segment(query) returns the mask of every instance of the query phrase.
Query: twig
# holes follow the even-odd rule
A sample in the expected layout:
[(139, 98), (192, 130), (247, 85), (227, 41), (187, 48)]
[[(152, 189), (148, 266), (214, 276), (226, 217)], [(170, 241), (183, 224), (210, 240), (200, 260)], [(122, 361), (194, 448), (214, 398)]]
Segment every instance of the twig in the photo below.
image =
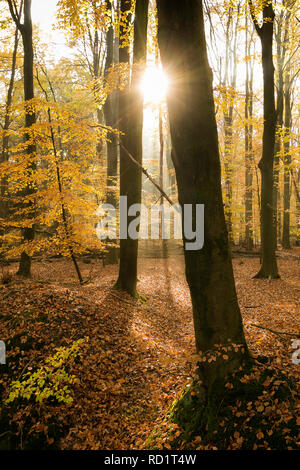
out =
[(281, 332), (277, 331), (267, 327), (265, 327), (258, 325), (254, 324), (250, 324), (250, 326), (251, 326), (262, 329), (272, 332), (272, 333), (280, 336), (285, 335), (289, 336), (294, 337), (300, 338), (300, 334), (295, 333)]
[[(174, 206), (174, 203), (160, 186), (152, 177), (148, 172), (132, 155), (126, 148), (123, 144), (120, 137), (120, 145), (127, 155), (141, 170), (161, 194), (169, 203), (170, 205)], [(180, 209), (176, 209), (179, 211), (180, 213)]]

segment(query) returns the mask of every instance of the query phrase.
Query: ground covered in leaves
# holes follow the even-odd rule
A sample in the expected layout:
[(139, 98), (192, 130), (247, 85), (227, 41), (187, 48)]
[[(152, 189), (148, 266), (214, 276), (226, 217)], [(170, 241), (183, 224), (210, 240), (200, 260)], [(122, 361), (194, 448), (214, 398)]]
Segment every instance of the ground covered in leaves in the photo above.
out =
[[(143, 298), (136, 300), (112, 288), (117, 277), (117, 266), (103, 267), (100, 260), (87, 259), (80, 261), (83, 276), (88, 282), (82, 286), (77, 285), (71, 262), (63, 259), (34, 262), (32, 279), (24, 282), (14, 276), (7, 285), (0, 285), (0, 339), (7, 343), (7, 366), (0, 365), (0, 391), (2, 399), (0, 423), (0, 448), (123, 449), (140, 449), (145, 447), (153, 429), (160, 429), (153, 446), (157, 448), (174, 448), (174, 441), (179, 448), (218, 448), (216, 438), (204, 445), (201, 436), (193, 435), (187, 436), (178, 424), (172, 425), (165, 419), (166, 413), (192, 379), (194, 345), (191, 307), (188, 290), (184, 276), (184, 261), (182, 255), (168, 259), (140, 259), (138, 289)], [(292, 362), (294, 334), (300, 334), (299, 295), (300, 252), (294, 251), (281, 254), (278, 261), (281, 276), (280, 280), (262, 280), (252, 279), (259, 267), (259, 258), (238, 256), (233, 259), (238, 296), (249, 346), (255, 357), (264, 356), (265, 365), (259, 362), (253, 371), (238, 377), (239, 384), (254, 382), (260, 387), (254, 396), (245, 391), (235, 396), (237, 377), (226, 385), (226, 403), (230, 404), (218, 415), (216, 433), (226, 434), (226, 449), (245, 448), (245, 435), (251, 435), (247, 442), (249, 448), (294, 448), (299, 442), (299, 365)], [(290, 394), (277, 393), (285, 380), (282, 375), (290, 377)], [(34, 384), (27, 379), (36, 373)], [(275, 334), (270, 330), (292, 334)], [(11, 265), (9, 269), (14, 272), (17, 266)]]

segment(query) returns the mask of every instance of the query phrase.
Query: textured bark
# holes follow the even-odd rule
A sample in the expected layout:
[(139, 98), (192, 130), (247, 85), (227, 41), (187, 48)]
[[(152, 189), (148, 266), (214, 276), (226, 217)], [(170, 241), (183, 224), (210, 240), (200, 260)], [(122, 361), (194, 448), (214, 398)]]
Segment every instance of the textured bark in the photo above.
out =
[(209, 397), (214, 383), (225, 378), (228, 373), (239, 367), (248, 353), (245, 341), (240, 313), (236, 294), (221, 191), (221, 173), (212, 84), (212, 73), (208, 63), (205, 38), (202, 1), (198, 0), (158, 0), (158, 36), (162, 62), (165, 70), (171, 81), (167, 98), (172, 144), (172, 157), (176, 173), (179, 198), (179, 202), (183, 209), (185, 204), (204, 204), (205, 208), (205, 241), (203, 249), (189, 252), (186, 248), (186, 239), (184, 235), (185, 250), (186, 276), (192, 299), (196, 349), (205, 352), (215, 349), (215, 345), (233, 343), (243, 345), (245, 352), (233, 353), (229, 361), (218, 360), (214, 363), (200, 366), (199, 372)]
[[(122, 139), (123, 144), (120, 148), (120, 196), (127, 196), (128, 207), (141, 202), (142, 172), (138, 165), (129, 159), (125, 149), (129, 151), (140, 164), (142, 163), (142, 140), (143, 118), (143, 98), (140, 88), (140, 80), (145, 68), (146, 60), (148, 13), (149, 0), (137, 0), (136, 5), (134, 31), (133, 66), (133, 71), (132, 82), (129, 90), (125, 90), (120, 93), (119, 107), (120, 119), (120, 129), (125, 135)], [(131, 296), (136, 296), (137, 272), (138, 241), (127, 237), (127, 239), (120, 240), (120, 260), (119, 277), (116, 286), (127, 291)], [(129, 53), (127, 48), (120, 48), (120, 62), (129, 62)], [(125, 0), (120, 2), (122, 11), (129, 10), (130, 3)], [(136, 217), (128, 217), (127, 226)]]
[(275, 94), (274, 77), (273, 50), (273, 30), (275, 14), (271, 2), (265, 5), (263, 9), (263, 25), (259, 27), (256, 19), (253, 15), (252, 1), (249, 2), (255, 28), (261, 41), (262, 51), (262, 59), (264, 90), (264, 121), (262, 157), (259, 163), (262, 178), (261, 193), (261, 247), (262, 265), (260, 271), (255, 277), (260, 278), (279, 278), (276, 256), (276, 230), (275, 217), (273, 203), (274, 175), (274, 158), (276, 123)]

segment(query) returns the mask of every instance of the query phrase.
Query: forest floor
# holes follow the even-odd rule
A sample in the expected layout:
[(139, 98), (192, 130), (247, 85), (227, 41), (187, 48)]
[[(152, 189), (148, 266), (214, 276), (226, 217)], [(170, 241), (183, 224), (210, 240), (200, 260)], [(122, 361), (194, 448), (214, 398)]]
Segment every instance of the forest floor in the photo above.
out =
[[(70, 347), (75, 340), (88, 337), (89, 341), (81, 345), (79, 360), (70, 362), (67, 369), (79, 379), (69, 386), (73, 400), (70, 405), (49, 400), (38, 404), (24, 399), (19, 406), (10, 403), (10, 414), (0, 420), (0, 447), (13, 446), (20, 448), (55, 446), (61, 434), (60, 449), (140, 449), (157, 424), (161, 422), (168, 408), (190, 380), (194, 345), (191, 305), (184, 273), (184, 260), (181, 255), (168, 259), (140, 259), (138, 291), (145, 299), (137, 301), (112, 287), (117, 277), (117, 266), (103, 267), (100, 260), (79, 261), (83, 277), (91, 281), (80, 287), (77, 283), (71, 262), (67, 260), (53, 260), (34, 262), (32, 280), (24, 281), (14, 276), (9, 284), (0, 286), (0, 339), (7, 343), (7, 366), (0, 365), (0, 391), (3, 402), (9, 395), (12, 380), (23, 380), (24, 375), (44, 365), (46, 357), (54, 355), (57, 347)], [(252, 279), (259, 267), (259, 258), (235, 257), (233, 261), (237, 291), (248, 343), (252, 353), (272, 357), (277, 368), (292, 375), (299, 384), (300, 366), (293, 364), (292, 336), (274, 334), (268, 330), (257, 328), (253, 324), (282, 332), (300, 334), (300, 261), (300, 249), (280, 254), (278, 261), (281, 280), (262, 280)], [(14, 272), (17, 266), (11, 265), (9, 269)]]

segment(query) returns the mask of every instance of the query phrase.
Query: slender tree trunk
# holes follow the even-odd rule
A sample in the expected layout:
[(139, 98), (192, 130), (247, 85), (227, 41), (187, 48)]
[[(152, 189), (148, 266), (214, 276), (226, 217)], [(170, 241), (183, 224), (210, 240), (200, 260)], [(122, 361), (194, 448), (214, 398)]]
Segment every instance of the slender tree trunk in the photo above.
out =
[(297, 182), (294, 174), (293, 177), (293, 181), (296, 194), (296, 214), (297, 218), (296, 235), (296, 246), (300, 246), (300, 200), (298, 188), (300, 187), (300, 170), (298, 170), (297, 178)]
[[(234, 30), (233, 16), (234, 12), (232, 7), (229, 8), (226, 29), (226, 49), (225, 72), (223, 83), (224, 101), (225, 99), (223, 116), (224, 118), (225, 145), (224, 159), (225, 179), (226, 202), (225, 200), (225, 215), (227, 224), (230, 244), (234, 242), (232, 216), (233, 194), (232, 184), (233, 170), (233, 117), (235, 93), (237, 72), (237, 42), (239, 22), (239, 18), (240, 2), (237, 6), (237, 17)], [(232, 33), (232, 39), (230, 36)]]
[[(9, 84), (7, 94), (5, 109), (5, 116), (4, 120), (3, 131), (8, 131), (11, 123), (11, 113), (10, 108), (12, 103), (14, 86), (15, 82), (16, 67), (17, 57), (17, 53), (19, 41), (19, 32), (16, 26), (14, 41), (14, 45), (12, 57), (11, 72)], [(9, 209), (7, 200), (8, 196), (7, 192), (8, 190), (8, 184), (7, 180), (4, 176), (1, 180), (0, 189), (0, 195), (1, 199), (0, 206), (0, 217), (5, 220), (8, 215), (8, 209)], [(0, 162), (3, 163), (9, 160), (9, 134), (4, 133), (2, 141), (2, 149), (1, 158)]]
[[(108, 133), (107, 152), (107, 186), (106, 203), (113, 205), (116, 209), (117, 203), (117, 199), (116, 195), (117, 185), (118, 157), (118, 138), (116, 134), (112, 132)], [(105, 79), (107, 79), (108, 73), (114, 62), (114, 33), (112, 23), (110, 25), (106, 35), (106, 40), (107, 52), (105, 66)], [(114, 92), (108, 96), (104, 105), (104, 114), (106, 125), (112, 127), (112, 128), (116, 126), (116, 120), (115, 118), (116, 114), (114, 109), (116, 105), (116, 93)], [(106, 265), (118, 263), (118, 251), (116, 247), (108, 247), (108, 251), (105, 256), (104, 264)], [(116, 239), (112, 241), (116, 244)]]
[(224, 165), (225, 171), (225, 192), (226, 198), (225, 209), (225, 213), (230, 243), (233, 244), (234, 242), (233, 236), (232, 215), (232, 162), (233, 132), (233, 117), (232, 112), (234, 108), (230, 107), (231, 108), (228, 113), (224, 113), (225, 139)]
[[(253, 165), (253, 126), (252, 122), (253, 114), (253, 66), (246, 60), (245, 104), (245, 246), (247, 250), (253, 250)], [(246, 33), (245, 56), (249, 58), (251, 51), (251, 42), (248, 36), (248, 19), (246, 15), (246, 22), (245, 27)]]
[(290, 134), (292, 114), (291, 109), (290, 81), (290, 75), (288, 69), (286, 76), (285, 89), (284, 93), (285, 113), (284, 130), (285, 134), (284, 147), (284, 195), (283, 199), (284, 205), (283, 221), (282, 242), (282, 247), (285, 249), (291, 249), (290, 238), (290, 209), (291, 187), (291, 180), (290, 167), (291, 163), (290, 142)]
[(158, 0), (158, 36), (163, 66), (171, 82), (167, 98), (172, 142), (172, 157), (176, 173), (179, 197), (179, 202), (185, 215), (186, 204), (191, 204), (194, 211), (193, 222), (195, 223), (196, 204), (205, 204), (205, 225), (204, 230), (205, 240), (203, 249), (189, 250), (187, 246), (187, 240), (183, 229), (186, 276), (192, 299), (196, 346), (197, 351), (207, 352), (215, 350), (216, 345), (231, 345), (235, 343), (241, 345), (237, 353), (230, 349), (230, 360), (226, 361), (221, 357), (214, 362), (199, 364), (199, 371), (207, 399), (217, 397), (219, 391), (213, 386), (224, 381), (228, 373), (239, 368), (248, 355), (236, 293), (223, 206), (221, 187), (221, 173), (212, 83), (212, 73), (208, 63), (205, 37), (202, 0)]
[(279, 183), (280, 171), (281, 138), (283, 123), (283, 87), (284, 83), (283, 76), (283, 71), (285, 51), (284, 42), (282, 36), (282, 27), (284, 12), (283, 9), (278, 19), (278, 27), (275, 35), (277, 52), (277, 66), (278, 72), (277, 87), (277, 132), (275, 141), (274, 164), (274, 186), (273, 203), (277, 234), (276, 237), (276, 248), (278, 242), (281, 238), (281, 217), (279, 208), (280, 196), (280, 187)]
[[(159, 145), (160, 151), (159, 170), (160, 168), (159, 175), (159, 184), (162, 189), (164, 189), (164, 180), (163, 176), (164, 172), (164, 142), (163, 127), (162, 110), (162, 106), (163, 105), (159, 104)], [(163, 212), (160, 212), (160, 239), (162, 239), (163, 235), (163, 229), (164, 217)], [(163, 200), (163, 196), (161, 196), (160, 200), (160, 204), (162, 205), (164, 201)]]
[[(120, 127), (125, 135), (122, 139), (123, 144), (120, 149), (120, 196), (127, 196), (127, 200), (128, 208), (134, 204), (141, 203), (142, 172), (140, 168), (130, 160), (123, 146), (130, 152), (139, 163), (142, 163), (142, 140), (143, 118), (143, 96), (140, 89), (140, 81), (146, 65), (147, 40), (148, 10), (149, 0), (138, 0), (136, 4), (134, 31), (133, 64), (133, 75), (130, 89), (120, 93), (119, 108), (121, 123)], [(136, 296), (138, 245), (138, 240), (131, 239), (127, 233), (127, 239), (120, 239), (120, 260), (119, 277), (116, 286), (127, 291), (131, 296)], [(120, 48), (120, 62), (129, 62), (129, 53), (127, 48)], [(121, 3), (121, 11), (129, 10), (130, 2), (123, 0)], [(127, 219), (127, 227), (135, 218), (126, 215)]]
[(273, 28), (275, 15), (272, 5), (272, 1), (264, 5), (263, 12), (263, 25), (259, 27), (257, 21), (254, 17), (252, 1), (249, 1), (251, 13), (253, 18), (254, 25), (261, 41), (262, 49), (262, 59), (264, 90), (264, 121), (262, 157), (259, 163), (262, 178), (261, 193), (261, 245), (262, 263), (260, 271), (255, 277), (258, 278), (279, 278), (276, 256), (276, 228), (273, 203), (274, 179), (274, 156), (276, 125), (276, 116), (274, 87), (273, 42)]

